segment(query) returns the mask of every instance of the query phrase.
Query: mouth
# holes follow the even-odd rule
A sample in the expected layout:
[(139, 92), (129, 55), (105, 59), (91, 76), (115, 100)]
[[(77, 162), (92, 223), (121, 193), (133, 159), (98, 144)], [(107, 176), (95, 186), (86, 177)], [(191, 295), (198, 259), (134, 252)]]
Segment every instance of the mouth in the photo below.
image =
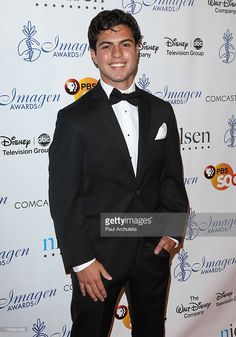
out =
[(112, 69), (116, 69), (123, 68), (125, 65), (125, 63), (114, 63), (110, 64), (110, 66)]

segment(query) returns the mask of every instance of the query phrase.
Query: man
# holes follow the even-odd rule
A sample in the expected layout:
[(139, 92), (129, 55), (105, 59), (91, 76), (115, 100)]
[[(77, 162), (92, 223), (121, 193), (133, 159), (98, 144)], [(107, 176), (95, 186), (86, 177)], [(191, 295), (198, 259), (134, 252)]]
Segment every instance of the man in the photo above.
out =
[[(49, 185), (50, 206), (55, 228), (65, 267), (73, 270), (72, 274), (73, 292), (71, 310), (73, 323), (71, 337), (108, 337), (115, 305), (121, 289), (125, 286), (131, 315), (132, 329), (132, 337), (163, 337), (164, 313), (166, 293), (169, 274), (169, 261), (170, 253), (179, 238), (172, 238), (165, 236), (160, 238), (116, 237), (100, 237), (100, 214), (108, 212), (186, 212), (188, 207), (187, 196), (183, 185), (182, 170), (177, 127), (172, 109), (169, 104), (150, 94), (137, 88), (134, 83), (134, 78), (137, 71), (141, 34), (136, 21), (131, 15), (117, 9), (100, 13), (91, 21), (88, 33), (92, 60), (100, 71), (101, 79), (97, 86), (72, 104), (59, 112), (53, 141), (50, 148)], [(136, 92), (128, 96), (123, 95), (119, 101), (120, 94), (114, 88), (126, 93)]]

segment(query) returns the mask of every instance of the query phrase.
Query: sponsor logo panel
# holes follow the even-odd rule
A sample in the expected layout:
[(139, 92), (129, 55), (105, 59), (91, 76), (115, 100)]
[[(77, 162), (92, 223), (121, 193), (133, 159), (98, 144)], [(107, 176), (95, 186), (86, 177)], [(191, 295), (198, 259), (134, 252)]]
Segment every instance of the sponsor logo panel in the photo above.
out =
[(142, 36), (142, 41), (140, 45), (140, 54), (139, 54), (141, 58), (148, 58), (152, 57), (156, 55), (158, 55), (158, 53), (160, 46), (155, 43), (153, 43), (147, 42), (144, 36)]
[(198, 100), (201, 99), (202, 95), (202, 90), (198, 89), (192, 90), (187, 90), (182, 88), (180, 89), (170, 88), (169, 85), (165, 85), (163, 89), (161, 90), (155, 91), (150, 89), (151, 80), (150, 79), (146, 74), (144, 74), (136, 80), (140, 88), (148, 92), (153, 94), (164, 100), (165, 100), (174, 105), (177, 104), (186, 104), (192, 101)]
[(43, 239), (43, 253), (44, 258), (51, 256), (53, 256), (53, 258), (56, 254), (60, 254), (60, 250), (58, 246), (58, 242), (55, 236), (51, 236)]
[(64, 87), (67, 94), (74, 96), (74, 99), (77, 100), (87, 92), (96, 86), (97, 82), (98, 82), (97, 79), (90, 77), (86, 77), (79, 80), (75, 79), (76, 78), (69, 79), (65, 82)]
[(199, 130), (189, 131), (184, 128), (185, 127), (180, 127), (179, 131), (180, 137), (181, 149), (184, 150), (188, 149), (189, 150), (206, 149), (210, 149), (211, 138), (211, 134), (210, 131), (206, 130), (205, 131)]
[(223, 191), (229, 188), (235, 187), (236, 185), (236, 174), (231, 166), (227, 163), (219, 163), (221, 164), (213, 165), (209, 165), (205, 168), (204, 173), (205, 178), (211, 181), (212, 186), (216, 189), (220, 191)]
[(167, 56), (200, 56), (200, 57), (204, 56), (204, 52), (202, 49), (204, 44), (202, 39), (198, 37), (193, 40), (188, 41), (182, 40), (184, 39), (179, 39), (175, 37), (164, 37), (165, 45), (167, 46), (166, 53)]
[(189, 256), (188, 252), (181, 248), (181, 251), (177, 254), (177, 258), (178, 262), (174, 268), (174, 277), (180, 282), (186, 282), (191, 276), (192, 278), (194, 274), (199, 273), (203, 277), (209, 276), (207, 277), (213, 276), (212, 274), (220, 273), (225, 271), (227, 269), (231, 268), (235, 268), (236, 261), (236, 257), (221, 257), (217, 259), (212, 259), (205, 256), (199, 257), (198, 262), (188, 262)]
[(36, 322), (32, 325), (32, 329), (33, 337), (37, 336), (38, 337), (40, 336), (45, 337), (51, 337), (55, 336), (62, 337), (70, 337), (70, 331), (65, 323), (60, 330), (55, 332), (56, 331), (48, 331), (47, 325), (46, 325), (45, 321), (41, 321), (41, 320), (39, 317)]
[(30, 249), (28, 248), (16, 248), (18, 249), (14, 249), (4, 250), (0, 251), (0, 267), (2, 266), (6, 266), (15, 261), (21, 260), (23, 258), (29, 255)]
[(60, 94), (53, 93), (47, 94), (49, 93), (18, 93), (18, 92), (17, 88), (13, 88), (11, 92), (9, 93), (0, 93), (0, 107), (9, 106), (9, 110), (37, 110), (42, 108), (43, 107), (48, 104), (54, 103), (58, 103), (60, 100)]
[(38, 136), (29, 138), (30, 137), (22, 137), (12, 136), (0, 135), (0, 147), (4, 156), (11, 156), (28, 155), (43, 154), (48, 153), (48, 148), (50, 144), (51, 140), (51, 138), (47, 133), (43, 133)]
[(186, 240), (193, 240), (199, 236), (226, 236), (235, 235), (236, 229), (236, 214), (232, 213), (198, 213), (194, 210), (190, 208), (188, 220), (187, 225), (186, 235), (185, 236)]
[(56, 296), (57, 289), (53, 289), (39, 290), (34, 290), (29, 292), (17, 294), (15, 292), (13, 288), (12, 290), (10, 290), (8, 294), (3, 294), (5, 295), (0, 294), (0, 310), (6, 310), (7, 312), (30, 308), (34, 306), (36, 306), (42, 303), (46, 300), (50, 299)]
[(232, 290), (226, 290), (220, 291), (215, 294), (215, 296), (216, 304), (215, 302), (216, 307), (221, 307), (230, 303), (236, 302), (236, 292), (235, 288), (234, 290), (230, 289)]
[(31, 208), (39, 208), (48, 207), (49, 205), (48, 200), (44, 199), (39, 199), (37, 200), (28, 200), (16, 201), (14, 204), (14, 208), (18, 210), (23, 210)]
[(208, 103), (221, 103), (236, 102), (236, 94), (229, 94), (223, 93), (225, 94), (221, 94), (215, 95), (214, 94), (208, 95), (206, 96), (205, 101)]
[(231, 324), (226, 325), (219, 333), (219, 336), (222, 337), (232, 337), (236, 336), (236, 329), (235, 325), (234, 325), (230, 323)]
[(89, 46), (87, 41), (65, 41), (58, 35), (47, 40), (46, 36), (44, 41), (39, 41), (37, 35), (39, 28), (37, 27), (29, 20), (25, 25), (24, 23), (21, 29), (24, 38), (18, 43), (17, 49), (18, 55), (23, 61), (31, 63), (36, 61), (42, 57), (65, 58), (80, 58), (87, 54), (89, 50)]
[(225, 64), (229, 64), (233, 62), (235, 59), (236, 51), (235, 47), (233, 43), (233, 39), (234, 39), (233, 35), (228, 28), (227, 30), (223, 35), (223, 39), (224, 43), (220, 46), (219, 53), (219, 57), (221, 61)]
[(122, 0), (121, 5), (122, 3), (122, 8), (127, 12), (133, 15), (135, 15), (147, 9), (152, 11), (159, 12), (166, 12), (171, 13), (178, 12), (185, 9), (193, 7), (195, 4), (195, 0), (186, 0), (188, 1), (179, 0), (181, 1), (171, 0)]
[(176, 308), (176, 313), (182, 316), (186, 319), (191, 318), (198, 316), (202, 316), (207, 312), (210, 307), (212, 303), (210, 302), (205, 302), (201, 301), (199, 296), (190, 296), (189, 301), (188, 303), (182, 303), (177, 305)]
[(209, 6), (213, 9), (215, 13), (220, 14), (231, 14), (235, 15), (236, 13), (236, 1), (234, 0), (208, 0), (208, 6)]

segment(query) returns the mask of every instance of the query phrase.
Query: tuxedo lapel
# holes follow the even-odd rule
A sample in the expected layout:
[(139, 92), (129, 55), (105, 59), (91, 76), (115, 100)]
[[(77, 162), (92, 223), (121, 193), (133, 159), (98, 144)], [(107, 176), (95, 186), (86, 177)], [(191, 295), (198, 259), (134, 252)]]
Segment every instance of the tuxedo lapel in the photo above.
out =
[[(134, 172), (129, 153), (128, 148), (121, 129), (114, 112), (111, 106), (108, 98), (99, 82), (93, 91), (94, 104), (94, 108), (98, 113), (101, 117), (106, 125), (110, 133), (114, 139), (118, 147), (125, 159), (129, 167), (134, 175)], [(138, 156), (138, 160), (136, 177), (137, 179), (140, 177), (142, 168), (145, 161), (145, 156), (147, 151), (147, 147), (149, 136), (150, 130), (151, 110), (150, 103), (141, 92), (140, 99), (138, 108), (139, 120), (139, 133)], [(136, 90), (140, 90), (137, 86)]]
[(138, 155), (137, 176), (136, 174), (137, 179), (137, 181), (140, 177), (143, 165), (144, 165), (145, 160), (145, 156), (147, 152), (147, 147), (150, 131), (151, 111), (150, 103), (149, 101), (145, 99), (144, 95), (141, 94), (140, 101), (138, 108), (139, 118), (139, 138)]
[(128, 165), (128, 166), (134, 175), (133, 167), (131, 162), (129, 153), (128, 148), (121, 129), (119, 123), (111, 106), (108, 98), (106, 94), (99, 83), (96, 86), (93, 91), (94, 101), (94, 108), (98, 113), (101, 117), (105, 123), (110, 133), (114, 139), (118, 147), (125, 159)]

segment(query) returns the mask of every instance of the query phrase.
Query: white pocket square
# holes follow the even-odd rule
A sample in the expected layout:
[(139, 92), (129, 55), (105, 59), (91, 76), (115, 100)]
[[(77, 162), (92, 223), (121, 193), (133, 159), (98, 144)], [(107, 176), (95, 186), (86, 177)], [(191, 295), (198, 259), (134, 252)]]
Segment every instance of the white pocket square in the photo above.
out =
[(155, 140), (160, 140), (165, 138), (167, 134), (167, 127), (166, 123), (163, 123), (160, 127), (155, 138)]

